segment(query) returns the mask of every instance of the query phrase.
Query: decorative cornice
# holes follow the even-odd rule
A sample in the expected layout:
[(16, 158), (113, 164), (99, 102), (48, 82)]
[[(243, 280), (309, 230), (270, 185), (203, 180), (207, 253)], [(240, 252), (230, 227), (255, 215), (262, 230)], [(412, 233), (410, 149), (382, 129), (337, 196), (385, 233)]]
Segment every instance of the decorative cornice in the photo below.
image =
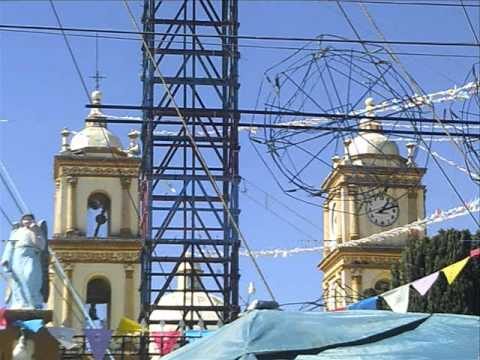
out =
[(90, 176), (111, 177), (115, 177), (122, 176), (123, 178), (128, 177), (138, 177), (138, 168), (126, 168), (122, 166), (110, 167), (97, 167), (88, 165), (86, 166), (61, 166), (59, 169), (59, 173), (56, 174), (56, 176)]
[(340, 264), (343, 267), (354, 268), (352, 267), (365, 268), (384, 268), (389, 266), (398, 260), (403, 249), (402, 247), (397, 248), (383, 247), (368, 248), (337, 248), (326, 256), (318, 265), (318, 269), (326, 273), (331, 272), (333, 268)]
[(56, 255), (61, 262), (78, 263), (119, 263), (123, 264), (130, 263), (140, 263), (140, 251), (81, 251), (77, 252), (65, 251), (55, 251)]
[(140, 165), (140, 160), (137, 158), (116, 158), (82, 157), (71, 155), (56, 155), (54, 162), (54, 178), (58, 178), (59, 176), (70, 175), (83, 176), (81, 175), (94, 176), (123, 176), (138, 177), (138, 173)]
[(102, 239), (53, 239), (48, 242), (51, 248), (56, 251), (82, 251), (86, 250), (97, 251), (137, 251), (141, 249), (142, 245), (139, 239), (114, 239), (110, 238)]
[(414, 187), (423, 188), (420, 181), (426, 171), (426, 168), (408, 167), (395, 167), (373, 166), (347, 165), (338, 165), (326, 178), (322, 186), (322, 191), (328, 191), (332, 188), (345, 185), (378, 185), (379, 177), (382, 182), (394, 187)]

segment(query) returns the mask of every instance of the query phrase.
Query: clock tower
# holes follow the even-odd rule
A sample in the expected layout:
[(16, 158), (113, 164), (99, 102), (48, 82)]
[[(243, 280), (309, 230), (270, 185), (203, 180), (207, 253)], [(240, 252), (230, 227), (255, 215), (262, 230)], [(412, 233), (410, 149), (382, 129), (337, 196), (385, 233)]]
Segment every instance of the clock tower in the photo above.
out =
[[(359, 126), (360, 130), (357, 137), (345, 141), (344, 157), (333, 156), (333, 169), (322, 184), (322, 193), (327, 196), (323, 206), (324, 222), (324, 256), (318, 268), (325, 273), (322, 286), (327, 310), (341, 308), (362, 298), (372, 296), (383, 292), (389, 288), (391, 265), (397, 261), (407, 238), (414, 236), (422, 236), (423, 233), (403, 233), (378, 239), (368, 237), (415, 221), (424, 217), (425, 188), (421, 182), (426, 169), (417, 167), (413, 160), (414, 144), (407, 144), (407, 156), (402, 158), (397, 144), (381, 133), (367, 131), (371, 129), (382, 130), (381, 124), (371, 119), (361, 119)], [(365, 101), (368, 116), (373, 116), (374, 101), (370, 98)], [(363, 238), (362, 242), (355, 241)]]

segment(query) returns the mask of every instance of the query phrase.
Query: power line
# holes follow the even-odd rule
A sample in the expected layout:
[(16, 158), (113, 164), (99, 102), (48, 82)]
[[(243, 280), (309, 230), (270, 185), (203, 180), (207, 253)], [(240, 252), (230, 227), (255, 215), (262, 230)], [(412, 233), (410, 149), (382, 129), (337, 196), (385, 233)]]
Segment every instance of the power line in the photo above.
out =
[[(455, 1), (451, 2), (436, 2), (430, 1), (432, 2), (412, 1), (399, 1), (391, 0), (393, 1), (379, 0), (338, 0), (343, 3), (348, 3), (357, 4), (362, 3), (378, 5), (395, 5), (418, 6), (425, 6), (448, 7), (460, 7), (463, 5), (456, 4)], [(469, 4), (465, 7), (480, 8), (480, 5)], [(334, 2), (337, 0), (317, 0), (323, 2)]]
[[(175, 37), (194, 38), (223, 38), (243, 40), (283, 41), (302, 42), (335, 43), (375, 44), (380, 45), (388, 44), (393, 45), (435, 46), (470, 47), (480, 47), (480, 44), (463, 42), (446, 42), (424, 41), (388, 41), (356, 39), (334, 38), (335, 35), (326, 35), (333, 37), (329, 38), (322, 36), (313, 38), (305, 37), (282, 37), (263, 35), (228, 35), (190, 34), (177, 33)], [(39, 30), (62, 31), (71, 31), (93, 33), (124, 34), (145, 36), (147, 35), (172, 36), (172, 33), (116, 30), (88, 28), (62, 27), (27, 25), (11, 25), (5, 24), (0, 26), (0, 29), (24, 29)]]
[[(458, 54), (435, 53), (417, 52), (395, 52), (396, 55), (409, 56), (435, 57), (444, 58), (455, 58), (476, 59), (479, 57), (474, 55)], [(243, 48), (265, 49), (278, 50), (289, 50), (311, 52), (318, 52), (320, 49), (310, 47), (276, 46), (244, 44), (239, 44), (238, 47)], [(65, 34), (69, 37), (94, 38), (112, 40), (141, 41), (141, 39), (129, 37), (115, 36), (99, 36), (84, 34), (77, 34), (69, 32)], [(8, 29), (0, 27), (0, 31), (5, 32), (31, 34), (62, 36), (62, 34), (47, 31), (25, 30)], [(188, 41), (178, 41), (172, 40), (172, 44), (191, 44), (194, 42)], [(330, 52), (340, 52), (349, 51), (351, 50), (339, 49), (329, 49)], [(209, 42), (202, 42), (203, 45), (207, 45), (216, 46), (217, 44)], [(387, 54), (387, 52), (381, 51), (376, 51), (375, 54)]]
[[(237, 233), (248, 253), (251, 253), (249, 245), (239, 227), (237, 222), (225, 200), (213, 176), (210, 171), (205, 159), (198, 147), (195, 138), (191, 133), (188, 127), (188, 124), (178, 107), (175, 98), (167, 84), (163, 75), (160, 70), (156, 61), (144, 37), (142, 35), (142, 41), (145, 52), (152, 63), (154, 67), (154, 72), (156, 72), (161, 81), (167, 95), (175, 109), (176, 113), (183, 124), (183, 131), (190, 141), (192, 148), (202, 167), (205, 171), (214, 190), (221, 202), (226, 214), (234, 229)], [(271, 288), (264, 274), (256, 260), (252, 257), (251, 259), (254, 266), (271, 298), (275, 301), (275, 297)], [(131, 19), (136, 29), (139, 30), (139, 27), (129, 5), (128, 0), (124, 0), (124, 4)]]
[[(443, 175), (454, 192), (465, 207), (467, 211), (477, 225), (480, 226), (480, 222), (476, 218), (470, 210), (466, 202), (446, 172), (441, 165), (439, 161), (435, 156), (433, 160)], [(423, 93), (423, 91), (415, 79), (409, 73), (398, 57), (390, 53), (390, 55), (395, 62), (400, 65), (401, 68), (409, 80), (419, 93)], [(467, 160), (467, 156), (453, 139), (454, 134), (453, 134), (447, 129), (442, 121), (436, 117), (435, 110), (430, 103), (434, 115), (438, 123), (443, 127), (445, 132), (451, 139), (456, 148), (457, 148), (466, 161)], [(367, 17), (383, 41), (386, 39), (384, 35), (368, 11), (367, 7), (362, 4), (362, 7)], [(353, 29), (353, 25), (349, 20), (347, 15), (341, 6), (338, 0), (337, 3)], [(420, 141), (431, 150), (421, 135), (420, 137)], [(415, 130), (417, 130), (416, 124), (412, 122)], [(467, 16), (467, 20), (469, 18), (464, 7), (463, 9)], [(390, 48), (387, 44), (387, 52)], [(359, 37), (358, 33), (356, 37)]]
[(54, 4), (53, 0), (49, 0), (50, 5), (54, 14), (59, 27), (58, 29), (60, 30), (63, 36), (65, 43), (70, 54), (72, 60), (74, 64), (77, 74), (79, 77), (82, 84), (83, 90), (84, 90), (89, 101), (90, 102), (90, 98), (88, 89), (85, 81), (82, 75), (74, 54), (67, 37), (64, 30), (63, 29), (61, 21)]

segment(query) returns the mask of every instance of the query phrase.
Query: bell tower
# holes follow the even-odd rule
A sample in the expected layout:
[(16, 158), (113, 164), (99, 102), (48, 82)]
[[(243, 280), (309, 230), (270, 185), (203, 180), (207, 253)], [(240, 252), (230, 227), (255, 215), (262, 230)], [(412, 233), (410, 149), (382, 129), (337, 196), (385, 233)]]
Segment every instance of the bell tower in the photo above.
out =
[[(133, 131), (128, 134), (130, 141), (128, 148), (123, 150), (120, 139), (106, 128), (105, 117), (99, 109), (92, 109), (85, 122), (85, 127), (70, 138), (71, 133), (65, 128), (62, 132), (62, 144), (60, 153), (54, 158), (55, 206), (53, 238), (49, 243), (62, 265), (73, 286), (79, 294), (91, 317), (106, 328), (115, 328), (122, 316), (136, 319), (140, 310), (140, 298), (138, 291), (140, 284), (140, 244), (138, 224), (138, 176), (140, 161), (137, 156), (139, 147), (137, 143), (138, 133)], [(84, 325), (82, 314), (75, 304), (69, 291), (51, 269), (50, 273), (51, 295), (47, 306), (54, 311), (54, 324), (80, 328)], [(92, 93), (92, 104), (101, 104), (101, 93), (97, 90)]]
[[(372, 132), (368, 130), (382, 130), (380, 122), (367, 118), (361, 120), (359, 126), (360, 130), (357, 137), (345, 141), (344, 157), (332, 157), (333, 169), (322, 184), (322, 192), (327, 195), (323, 206), (324, 234), (324, 256), (318, 268), (325, 273), (322, 286), (327, 310), (341, 308), (360, 299), (381, 293), (389, 288), (391, 265), (398, 260), (403, 247), (409, 237), (423, 236), (423, 231), (413, 234), (404, 232), (382, 238), (368, 238), (371, 236), (419, 220), (425, 216), (425, 188), (421, 182), (426, 169), (415, 166), (413, 158), (414, 144), (407, 144), (407, 157), (402, 157), (397, 144), (379, 132)], [(365, 103), (368, 117), (374, 117), (374, 99), (368, 98)], [(363, 238), (362, 242), (351, 242)]]

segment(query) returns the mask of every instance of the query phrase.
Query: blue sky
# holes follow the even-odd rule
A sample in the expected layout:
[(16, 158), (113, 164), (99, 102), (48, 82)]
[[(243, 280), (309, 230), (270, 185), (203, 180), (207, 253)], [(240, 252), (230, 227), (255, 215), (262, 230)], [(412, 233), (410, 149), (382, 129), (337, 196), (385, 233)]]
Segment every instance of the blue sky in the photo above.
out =
[[(0, 123), (0, 157), (7, 167), (25, 201), (36, 215), (52, 223), (53, 209), (53, 156), (60, 150), (60, 130), (65, 127), (74, 130), (81, 129), (87, 112), (85, 95), (62, 38), (58, 36), (7, 32), (0, 31), (0, 118), (8, 121)], [(315, 240), (322, 240), (322, 209), (289, 198), (280, 190), (254, 151), (246, 134), (241, 134), (240, 175), (268, 192), (268, 196), (247, 184), (247, 195), (241, 194), (241, 228), (252, 249), (290, 248), (304, 245), (307, 236), (288, 224), (286, 218), (300, 227)], [(354, 39), (354, 34), (335, 4), (319, 1), (239, 1), (240, 34), (306, 37), (311, 38), (321, 34), (333, 34)], [(462, 8), (379, 5), (368, 5), (369, 10), (388, 40), (459, 42), (475, 42)], [(106, 77), (101, 86), (106, 104), (140, 104), (142, 96), (140, 78), (141, 55), (138, 41), (105, 40), (100, 39), (100, 70)], [(401, 56), (401, 61), (426, 92), (434, 92), (462, 84), (473, 63), (478, 60), (479, 49), (408, 46), (395, 46), (395, 51), (412, 52), (456, 53), (471, 56), (467, 58)], [(283, 258), (261, 258), (259, 262), (277, 298), (280, 303), (312, 300), (321, 297), (321, 275), (316, 269), (320, 253)], [(122, 1), (57, 1), (56, 6), (65, 27), (84, 27), (135, 30)], [(241, 47), (240, 72), (240, 109), (254, 109), (264, 70), (291, 54), (291, 50), (265, 49)], [(0, 5), (0, 24), (10, 24), (57, 26), (48, 1), (2, 1)], [(459, 200), (430, 160), (424, 183), (427, 187), (427, 215), (439, 208), (448, 209), (459, 205)], [(95, 73), (95, 39), (72, 38), (70, 40), (81, 70), (92, 90), (95, 84), (89, 77)], [(442, 165), (466, 201), (478, 196), (478, 189), (466, 175), (447, 164)], [(343, 4), (362, 38), (379, 40), (377, 35), (357, 4)], [(248, 281), (255, 281), (258, 298), (268, 297), (248, 259), (241, 259), (241, 294), (245, 299)], [(461, 164), (460, 156), (450, 144), (439, 143), (433, 148), (447, 158)], [(472, 218), (464, 217), (441, 224), (443, 227), (476, 228)], [(13, 218), (19, 215), (2, 187), (0, 194), (1, 204)], [(299, 46), (303, 43), (282, 43), (243, 41), (240, 45)], [(479, 8), (468, 8), (474, 29), (479, 29)], [(129, 126), (110, 128), (121, 137), (125, 146)], [(292, 214), (287, 208), (276, 203), (276, 198), (309, 220), (315, 227)], [(1, 239), (8, 237), (9, 227), (2, 217), (0, 221)], [(139, 18), (143, 2), (132, 0), (131, 5)], [(328, 173), (325, 168), (318, 169), (318, 184)], [(138, 116), (134, 111), (114, 114)], [(430, 229), (430, 234), (439, 229), (438, 225)], [(309, 199), (320, 205), (321, 200)], [(267, 160), (265, 149), (260, 148)], [(284, 218), (280, 220), (273, 212)], [(424, 161), (420, 153), (419, 162)], [(253, 197), (258, 204), (248, 198)]]

